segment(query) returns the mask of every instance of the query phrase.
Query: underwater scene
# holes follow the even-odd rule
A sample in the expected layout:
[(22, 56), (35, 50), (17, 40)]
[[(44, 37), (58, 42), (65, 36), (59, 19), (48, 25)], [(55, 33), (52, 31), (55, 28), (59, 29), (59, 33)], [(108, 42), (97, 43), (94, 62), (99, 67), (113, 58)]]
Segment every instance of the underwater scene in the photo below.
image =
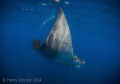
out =
[(17, 83), (22, 84), (120, 84), (120, 0), (0, 0), (0, 84), (13, 84)]

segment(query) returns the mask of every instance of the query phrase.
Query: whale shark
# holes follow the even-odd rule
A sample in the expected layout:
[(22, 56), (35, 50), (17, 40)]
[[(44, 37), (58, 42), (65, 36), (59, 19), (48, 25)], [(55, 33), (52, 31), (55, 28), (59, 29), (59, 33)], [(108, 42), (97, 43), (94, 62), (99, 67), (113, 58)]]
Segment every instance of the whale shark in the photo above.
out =
[(83, 65), (84, 63), (85, 65), (85, 61), (77, 56), (73, 54), (73, 52), (72, 41), (70, 32), (68, 24), (65, 16), (63, 11), (59, 6), (58, 9), (58, 16), (56, 21), (52, 29), (46, 39), (43, 43), (44, 44), (40, 45), (40, 40), (35, 40), (33, 37), (33, 48), (39, 52), (40, 54), (46, 58), (52, 63), (60, 64), (68, 66), (74, 66), (79, 67)]

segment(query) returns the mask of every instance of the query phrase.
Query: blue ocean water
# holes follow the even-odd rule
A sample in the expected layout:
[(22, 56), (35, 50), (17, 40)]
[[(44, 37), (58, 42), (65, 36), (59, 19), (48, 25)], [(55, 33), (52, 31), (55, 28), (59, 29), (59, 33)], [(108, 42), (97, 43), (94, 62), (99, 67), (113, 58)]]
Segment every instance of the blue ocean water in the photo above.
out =
[[(18, 81), (24, 84), (29, 84), (29, 83), (33, 84), (37, 83), (44, 84), (120, 84), (120, 27), (120, 0), (1, 0), (0, 5), (0, 84), (15, 83), (15, 81), (11, 81), (8, 79), (32, 79), (37, 78), (42, 80), (40, 81), (33, 82), (25, 81)], [(62, 8), (65, 14), (70, 30), (72, 39), (73, 49), (74, 54), (86, 61), (85, 65), (79, 68), (54, 64), (51, 63), (32, 48), (32, 36), (36, 39), (40, 39), (42, 45), (45, 40), (47, 36), (52, 28), (56, 20), (58, 12), (58, 7)]]

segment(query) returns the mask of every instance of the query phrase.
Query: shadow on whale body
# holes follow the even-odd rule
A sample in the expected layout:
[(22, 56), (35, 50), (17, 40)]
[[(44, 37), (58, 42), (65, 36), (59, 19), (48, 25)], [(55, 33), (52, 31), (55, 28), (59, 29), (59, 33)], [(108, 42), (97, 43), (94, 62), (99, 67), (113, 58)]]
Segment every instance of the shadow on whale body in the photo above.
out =
[(37, 50), (41, 55), (48, 59), (50, 59), (48, 60), (52, 63), (60, 64), (68, 66), (75, 66), (79, 67), (84, 64), (85, 64), (85, 61), (73, 54), (72, 42), (69, 28), (64, 14), (61, 8), (59, 6), (58, 11), (58, 16), (56, 21), (51, 31), (45, 41), (41, 46), (40, 44), (40, 40), (34, 40), (33, 38), (33, 48)]

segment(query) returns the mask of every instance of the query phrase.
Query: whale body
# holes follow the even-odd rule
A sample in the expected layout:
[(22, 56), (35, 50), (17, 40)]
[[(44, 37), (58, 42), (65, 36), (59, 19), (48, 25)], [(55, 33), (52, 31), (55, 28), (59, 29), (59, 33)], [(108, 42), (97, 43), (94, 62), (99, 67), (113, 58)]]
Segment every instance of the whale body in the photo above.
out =
[(59, 7), (58, 10), (58, 16), (56, 21), (53, 27), (48, 36), (42, 45), (40, 45), (40, 40), (33, 40), (33, 48), (37, 50), (41, 55), (48, 59), (51, 63), (55, 63), (69, 66), (75, 66), (79, 67), (84, 64), (85, 64), (85, 61), (77, 56), (73, 54), (72, 42), (71, 37), (71, 36), (68, 24), (65, 17), (63, 10)]

